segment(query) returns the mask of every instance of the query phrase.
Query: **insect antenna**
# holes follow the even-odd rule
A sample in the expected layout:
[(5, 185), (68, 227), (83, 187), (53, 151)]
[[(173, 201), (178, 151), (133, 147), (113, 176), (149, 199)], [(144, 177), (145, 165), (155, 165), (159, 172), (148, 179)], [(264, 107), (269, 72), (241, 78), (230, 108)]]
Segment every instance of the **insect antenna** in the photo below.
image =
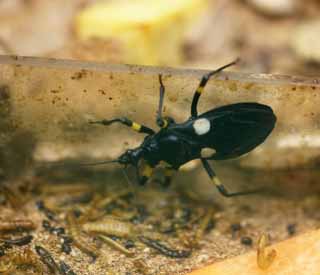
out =
[(98, 162), (78, 163), (62, 162), (48, 162), (40, 163), (36, 166), (43, 167), (64, 167), (75, 168), (85, 166), (89, 166), (102, 165), (114, 163), (119, 163), (119, 160), (117, 159), (115, 160), (104, 161)]
[(80, 163), (79, 166), (90, 166), (101, 165), (113, 163), (119, 163), (119, 161), (117, 158), (116, 160), (104, 161), (99, 162), (85, 163)]

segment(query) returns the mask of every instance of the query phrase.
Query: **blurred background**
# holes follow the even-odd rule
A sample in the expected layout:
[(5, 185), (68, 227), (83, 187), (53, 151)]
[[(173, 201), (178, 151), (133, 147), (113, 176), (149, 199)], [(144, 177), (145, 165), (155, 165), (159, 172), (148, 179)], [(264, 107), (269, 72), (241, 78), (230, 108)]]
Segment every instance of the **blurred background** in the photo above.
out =
[[(193, 255), (182, 264), (171, 259), (151, 257), (146, 250), (136, 249), (154, 271), (143, 274), (182, 274), (199, 265), (240, 254), (251, 249), (253, 244), (243, 243), (241, 237), (249, 237), (256, 241), (261, 232), (269, 232), (273, 243), (294, 234), (320, 227), (319, 206), (320, 150), (320, 81), (317, 77), (320, 71), (320, 0), (53, 0), (0, 0), (0, 54), (14, 57), (0, 57), (0, 222), (12, 217), (27, 218), (35, 222), (37, 228), (42, 228), (43, 214), (35, 209), (35, 201), (42, 200), (62, 217), (70, 210), (79, 207), (87, 217), (99, 202), (119, 195), (111, 209), (102, 203), (98, 214), (118, 215), (126, 220), (138, 208), (138, 219), (149, 211), (149, 217), (141, 219), (140, 226), (151, 226), (161, 234), (176, 223), (176, 209), (201, 218), (180, 234), (163, 236), (166, 242), (194, 249)], [(235, 60), (239, 56), (242, 62), (229, 70), (250, 73), (246, 74), (228, 72), (210, 80), (201, 99), (201, 110), (241, 101), (260, 102), (272, 107), (278, 118), (276, 129), (264, 144), (243, 158), (213, 163), (217, 173), (230, 191), (245, 190), (266, 187), (267, 191), (256, 196), (231, 199), (225, 199), (216, 192), (199, 162), (183, 169), (169, 189), (161, 188), (161, 172), (146, 186), (130, 185), (136, 182), (135, 171), (128, 170), (128, 177), (117, 165), (86, 167), (77, 164), (100, 160), (114, 159), (127, 149), (132, 148), (141, 143), (142, 137), (122, 126), (98, 127), (88, 124), (89, 120), (125, 116), (149, 126), (153, 125), (158, 103), (159, 84), (158, 74), (163, 73), (166, 92), (164, 113), (182, 121), (188, 117), (193, 92), (204, 71), (166, 69), (161, 66), (184, 68), (213, 69)], [(129, 258), (121, 257), (109, 248), (107, 264), (103, 259), (93, 265), (81, 254), (66, 256), (73, 269), (80, 275), (85, 270), (91, 270), (87, 274), (105, 274), (105, 267), (111, 268), (110, 274), (125, 274), (128, 269), (133, 275), (142, 273)], [(44, 230), (33, 235), (35, 239), (48, 245), (57, 260), (61, 255), (56, 237), (49, 236)], [(106, 64), (42, 61), (15, 57), (14, 55), (101, 62)], [(199, 238), (200, 246), (180, 240), (185, 233), (192, 239)], [(160, 66), (160, 68), (133, 66), (109, 66), (110, 63)], [(314, 76), (309, 78), (275, 76), (276, 74)], [(51, 161), (61, 161), (67, 165), (49, 166)], [(122, 188), (128, 189), (129, 195), (122, 199)], [(61, 224), (68, 229), (68, 225), (64, 219)]]
[[(45, 0), (0, 0), (0, 54), (32, 56), (111, 63), (148, 65), (187, 68), (213, 69), (240, 57), (242, 62), (231, 69), (256, 74), (262, 73), (311, 76), (317, 76), (320, 70), (320, 1), (276, 0), (152, 0)], [(136, 146), (141, 140), (139, 135), (135, 135), (125, 129), (121, 132), (112, 130), (122, 128), (93, 129), (86, 121), (106, 117), (125, 115), (146, 123), (152, 122), (149, 114), (154, 114), (158, 100), (157, 80), (147, 74), (95, 73), (61, 71), (21, 68), (14, 67), (14, 74), (2, 73), (4, 85), (0, 87), (1, 110), (4, 118), (14, 114), (14, 122), (3, 119), (2, 130), (4, 136), (1, 148), (6, 148), (0, 158), (7, 166), (0, 171), (9, 171), (12, 163), (19, 164), (18, 154), (22, 160), (30, 159), (36, 143), (51, 141), (61, 151), (58, 141), (70, 141), (67, 147), (78, 142), (80, 152), (95, 158), (114, 158), (126, 149)], [(214, 83), (215, 95), (202, 98), (201, 108), (206, 109), (236, 101), (260, 101), (273, 107), (278, 117), (277, 129), (264, 145), (240, 161), (242, 166), (261, 169), (272, 168), (293, 168), (319, 165), (318, 140), (319, 116), (316, 111), (318, 105), (317, 78), (306, 88), (295, 77), (290, 84), (270, 85), (248, 83), (236, 88), (231, 80), (230, 87), (218, 82)], [(169, 114), (181, 121), (186, 118), (193, 91), (196, 75), (180, 78), (176, 76), (165, 81), (169, 100), (165, 103)], [(39, 159), (59, 160), (59, 156), (51, 159), (47, 148)], [(17, 134), (16, 142), (12, 136), (18, 125), (23, 129), (23, 134)], [(33, 133), (33, 138), (25, 138), (25, 130)], [(126, 142), (119, 147), (119, 134)], [(15, 166), (10, 174), (17, 175)], [(146, 95), (138, 98), (137, 93)], [(82, 90), (82, 94), (73, 92)], [(93, 140), (90, 148), (86, 147)]]
[(0, 54), (8, 54), (86, 60), (103, 62), (203, 68), (214, 68), (238, 57), (242, 59), (242, 64), (234, 69), (248, 72), (305, 75), (317, 75), (320, 67), (320, 1), (316, 0), (299, 1), (298, 0), (173, 0), (169, 2), (161, 0), (118, 0), (114, 1), (110, 0), (0, 0)]

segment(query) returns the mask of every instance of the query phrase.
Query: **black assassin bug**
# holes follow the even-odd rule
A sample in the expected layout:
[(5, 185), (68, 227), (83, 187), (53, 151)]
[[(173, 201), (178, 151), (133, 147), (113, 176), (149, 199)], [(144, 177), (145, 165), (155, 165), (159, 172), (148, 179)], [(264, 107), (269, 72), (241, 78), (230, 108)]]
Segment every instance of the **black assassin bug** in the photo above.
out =
[(168, 182), (172, 173), (182, 165), (194, 159), (200, 159), (204, 168), (220, 193), (224, 196), (229, 197), (248, 194), (256, 191), (233, 192), (229, 193), (217, 177), (208, 160), (224, 160), (238, 157), (249, 152), (262, 143), (272, 131), (275, 125), (276, 117), (271, 108), (265, 105), (253, 102), (246, 102), (227, 105), (210, 110), (202, 114), (198, 115), (197, 108), (198, 102), (206, 84), (210, 77), (237, 63), (237, 60), (204, 75), (201, 80), (199, 85), (194, 94), (191, 106), (191, 115), (189, 119), (182, 123), (176, 123), (172, 117), (164, 117), (162, 114), (165, 90), (162, 80), (162, 75), (159, 75), (160, 91), (160, 97), (157, 115), (156, 122), (160, 129), (157, 133), (150, 128), (132, 121), (125, 117), (108, 120), (95, 121), (89, 122), (95, 124), (110, 125), (113, 123), (120, 123), (129, 127), (136, 131), (147, 135), (141, 145), (134, 149), (129, 149), (116, 160), (103, 162), (97, 164), (116, 162), (125, 165), (131, 164), (139, 171), (138, 167), (140, 160), (144, 160), (145, 166), (141, 174), (138, 171), (139, 183), (144, 184), (151, 176), (154, 168), (162, 162), (166, 163), (166, 178)]

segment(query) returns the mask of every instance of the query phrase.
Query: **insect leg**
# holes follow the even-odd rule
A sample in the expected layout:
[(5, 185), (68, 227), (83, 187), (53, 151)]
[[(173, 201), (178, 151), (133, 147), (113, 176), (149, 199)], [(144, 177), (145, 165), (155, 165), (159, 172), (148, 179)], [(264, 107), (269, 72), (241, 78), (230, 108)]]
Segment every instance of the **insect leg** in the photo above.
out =
[(138, 132), (148, 134), (150, 135), (155, 133), (152, 129), (146, 126), (136, 123), (125, 117), (120, 117), (122, 118), (115, 118), (110, 120), (92, 121), (89, 123), (94, 124), (100, 124), (108, 126), (114, 123), (120, 123), (129, 127)]
[(172, 177), (176, 171), (176, 169), (174, 169), (174, 168), (170, 166), (166, 166), (165, 169), (164, 173), (165, 179), (164, 183), (161, 185), (164, 187), (168, 187), (170, 185)]
[(198, 102), (202, 92), (203, 92), (204, 88), (211, 76), (212, 76), (220, 72), (226, 68), (236, 64), (239, 60), (240, 59), (236, 59), (236, 60), (215, 70), (204, 75), (201, 80), (199, 85), (194, 94), (191, 106), (191, 117), (195, 117), (198, 115), (197, 110), (197, 108)]
[(162, 128), (166, 128), (168, 124), (168, 121), (164, 118), (162, 116), (163, 105), (165, 92), (165, 88), (162, 81), (162, 76), (160, 73), (159, 76), (160, 90), (159, 103), (157, 115), (156, 122), (158, 126)]
[(231, 197), (245, 195), (256, 193), (262, 190), (252, 190), (237, 192), (230, 193), (224, 186), (216, 175), (214, 171), (211, 167), (209, 163), (206, 159), (201, 159), (204, 169), (205, 169), (213, 183), (214, 183), (218, 190), (223, 196), (227, 197)]
[(138, 179), (140, 185), (144, 185), (152, 175), (153, 173), (154, 168), (150, 166), (150, 165), (146, 163), (145, 165), (144, 163), (143, 169), (141, 173), (141, 177), (139, 174)]

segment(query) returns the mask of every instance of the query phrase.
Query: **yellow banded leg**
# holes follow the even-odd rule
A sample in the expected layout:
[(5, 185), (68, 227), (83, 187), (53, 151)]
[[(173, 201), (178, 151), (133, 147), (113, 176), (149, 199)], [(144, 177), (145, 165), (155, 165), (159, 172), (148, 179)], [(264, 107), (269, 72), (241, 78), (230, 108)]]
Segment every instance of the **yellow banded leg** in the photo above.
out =
[(234, 192), (232, 193), (227, 190), (218, 178), (213, 170), (210, 166), (208, 161), (205, 159), (201, 159), (203, 166), (208, 174), (213, 183), (217, 188), (218, 190), (223, 196), (228, 197), (238, 196), (252, 194), (258, 192), (262, 190), (255, 189), (257, 190), (251, 190), (238, 192)]
[(169, 124), (167, 119), (163, 118), (160, 119), (162, 120), (157, 120), (158, 125), (162, 128), (167, 128), (168, 124)]
[(121, 117), (123, 118), (116, 118), (111, 120), (107, 120), (95, 121), (89, 122), (92, 124), (100, 124), (105, 125), (107, 126), (112, 124), (113, 123), (120, 123), (129, 127), (134, 130), (138, 132), (143, 133), (150, 134), (148, 135), (154, 134), (154, 131), (152, 129), (145, 126), (132, 121), (129, 119), (125, 117)]
[(197, 117), (198, 113), (197, 112), (197, 106), (200, 96), (202, 93), (205, 87), (211, 76), (212, 76), (220, 72), (226, 68), (235, 64), (239, 61), (237, 60), (235, 60), (235, 61), (221, 67), (209, 73), (204, 75), (201, 80), (199, 85), (194, 94), (191, 106), (191, 117)]
[(202, 86), (199, 86), (196, 91), (196, 93), (201, 94), (203, 92), (204, 88), (203, 83)]
[(153, 173), (153, 169), (154, 170), (150, 165), (146, 164), (145, 164), (141, 173), (141, 178), (140, 176), (139, 183), (142, 185), (144, 185), (151, 177)]
[(131, 128), (136, 131), (139, 132), (141, 131), (142, 126), (139, 124), (135, 122), (132, 122)]
[(223, 186), (220, 180), (217, 176), (215, 176), (212, 178), (212, 182), (213, 182), (216, 187), (217, 185), (217, 188), (222, 188), (218, 186)]
[(163, 183), (161, 185), (166, 188), (170, 186), (171, 180), (173, 175), (175, 174), (176, 170), (174, 168), (170, 167), (165, 167), (164, 174), (165, 178)]

